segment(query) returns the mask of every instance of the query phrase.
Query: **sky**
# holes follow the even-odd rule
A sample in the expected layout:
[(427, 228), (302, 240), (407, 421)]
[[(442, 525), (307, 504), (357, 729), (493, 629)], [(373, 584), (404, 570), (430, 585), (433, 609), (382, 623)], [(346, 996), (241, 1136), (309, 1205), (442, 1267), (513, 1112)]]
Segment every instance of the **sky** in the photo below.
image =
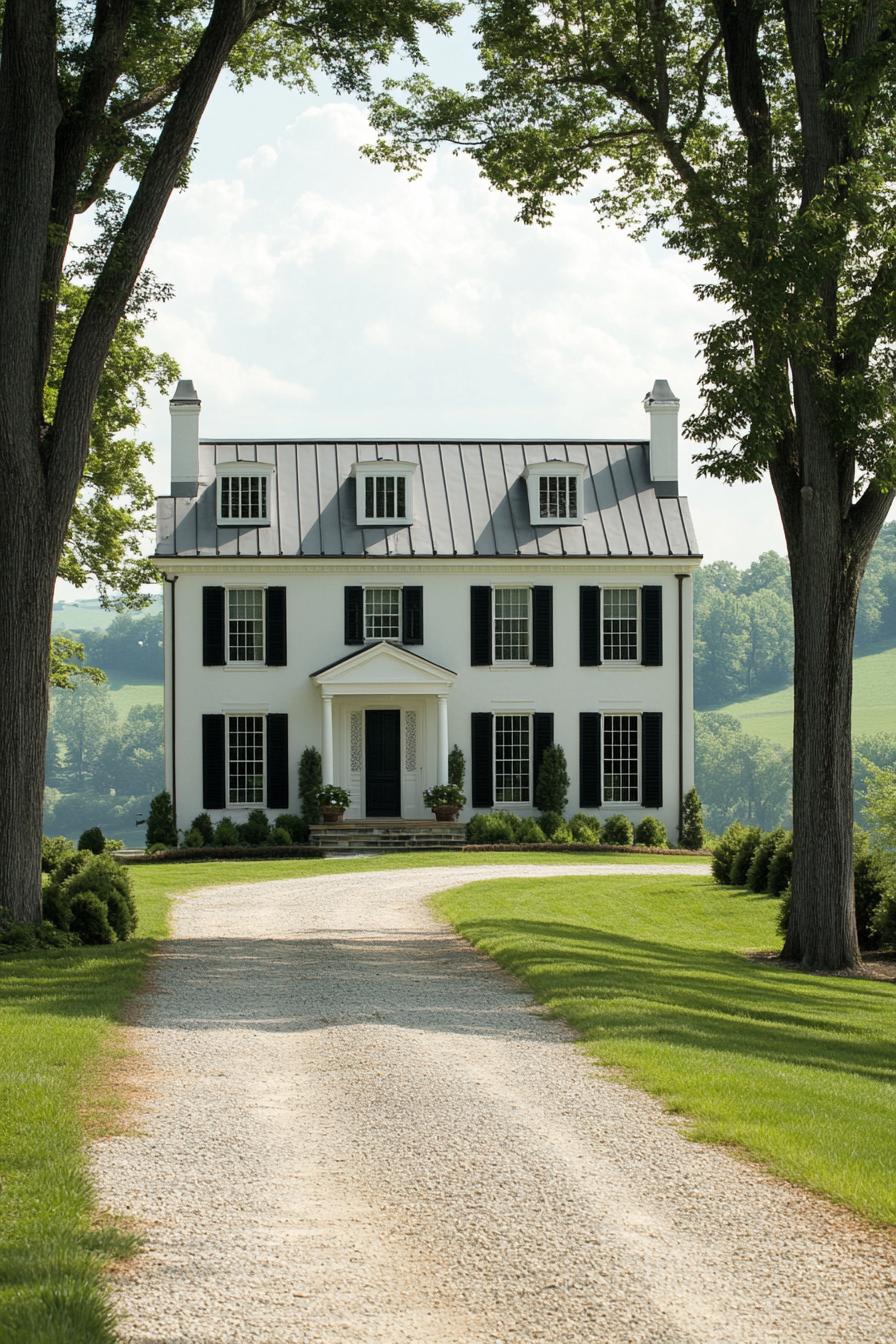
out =
[[(700, 360), (694, 334), (709, 324), (713, 313), (692, 292), (701, 275), (697, 266), (654, 242), (638, 243), (597, 223), (586, 195), (562, 200), (548, 229), (517, 223), (515, 202), (487, 186), (470, 160), (442, 148), (415, 181), (363, 158), (358, 148), (371, 138), (363, 106), (324, 87), (315, 95), (301, 95), (264, 82), (239, 93), (222, 81), (203, 119), (190, 185), (171, 201), (147, 263), (175, 291), (147, 332), (152, 348), (169, 351), (202, 397), (200, 432), (204, 437), (369, 437), (646, 438), (649, 424), (640, 402), (657, 377), (667, 379), (682, 403), (682, 419), (697, 409)], [(694, 445), (681, 440), (681, 490), (688, 495), (704, 556), (745, 565), (766, 549), (785, 549), (770, 484), (730, 486), (697, 477), (691, 461)], [(142, 432), (157, 446), (150, 477), (158, 493), (168, 492), (169, 434), (167, 395), (152, 393)], [(447, 80), (460, 80), (473, 71), (469, 33), (429, 44), (433, 73)], [(61, 598), (78, 596), (60, 584)]]

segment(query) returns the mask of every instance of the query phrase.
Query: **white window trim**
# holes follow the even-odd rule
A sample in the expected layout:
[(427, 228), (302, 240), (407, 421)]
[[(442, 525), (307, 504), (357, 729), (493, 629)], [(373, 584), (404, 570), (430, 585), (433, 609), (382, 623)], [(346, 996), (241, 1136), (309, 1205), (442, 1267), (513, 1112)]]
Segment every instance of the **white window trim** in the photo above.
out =
[[(533, 610), (532, 585), (526, 584), (500, 583), (492, 583), (491, 644), (492, 666), (503, 668), (532, 667), (533, 641)], [(497, 658), (496, 621), (496, 610), (495, 591), (513, 589), (526, 591), (528, 595), (527, 613), (529, 657), (525, 659), (501, 659)]]
[[(613, 808), (620, 811), (631, 810), (639, 810), (643, 807), (641, 802), (643, 785), (642, 772), (642, 755), (643, 749), (642, 716), (640, 711), (614, 709), (610, 712), (602, 712), (601, 719), (600, 759), (601, 773), (601, 796), (603, 809)], [(636, 760), (637, 800), (624, 802), (607, 800), (605, 758), (604, 746), (607, 720), (615, 717), (635, 718), (637, 725), (637, 756)]]
[[(530, 522), (533, 527), (548, 527), (581, 526), (584, 520), (583, 499), (584, 480), (587, 470), (585, 464), (566, 461), (548, 461), (528, 464), (523, 473), (523, 479), (527, 482)], [(543, 477), (577, 477), (577, 511), (575, 516), (564, 518), (545, 518), (540, 515), (540, 482)]]
[[(266, 711), (246, 710), (225, 711), (225, 770), (227, 811), (248, 812), (259, 808), (266, 809), (267, 805), (267, 715)], [(237, 717), (251, 717), (260, 718), (262, 722), (262, 790), (263, 800), (259, 802), (243, 803), (233, 803), (230, 797), (230, 719)]]
[[(607, 665), (615, 667), (632, 667), (641, 665), (642, 653), (642, 588), (638, 585), (620, 583), (620, 584), (601, 585), (599, 631), (601, 663)], [(636, 656), (632, 659), (620, 659), (606, 656), (604, 637), (604, 623), (605, 595), (606, 591), (636, 591)]]
[[(374, 461), (356, 462), (352, 467), (351, 472), (356, 482), (356, 509), (357, 525), (362, 527), (411, 526), (414, 520), (414, 495), (413, 491), (416, 463), (392, 460)], [(366, 511), (366, 479), (377, 477), (403, 478), (405, 482), (405, 514), (385, 517), (369, 516)]]
[[(225, 666), (237, 669), (253, 669), (267, 666), (265, 657), (267, 646), (266, 613), (266, 590), (263, 585), (247, 584), (230, 585), (225, 588)], [(262, 631), (262, 657), (258, 660), (249, 660), (231, 659), (230, 654), (230, 593), (237, 591), (259, 591), (262, 595), (261, 609)]]
[(399, 595), (398, 606), (398, 625), (399, 633), (397, 637), (384, 641), (390, 643), (401, 643), (404, 635), (403, 624), (403, 584), (385, 583), (372, 583), (368, 585), (363, 585), (362, 620), (364, 642), (370, 644), (383, 642), (382, 637), (367, 636), (367, 595), (369, 591), (397, 591)]
[[(269, 526), (271, 521), (272, 478), (275, 470), (274, 465), (270, 463), (233, 461), (229, 463), (220, 463), (216, 465), (216, 507), (217, 523), (218, 527), (241, 526)], [(223, 517), (221, 513), (221, 477), (241, 477), (267, 477), (266, 496), (266, 512), (264, 516), (256, 518), (245, 518)]]
[[(511, 710), (497, 710), (492, 713), (492, 795), (494, 799), (494, 808), (502, 810), (511, 810), (518, 809), (529, 812), (534, 805), (533, 752), (534, 713), (530, 712)], [(498, 800), (497, 773), (497, 717), (514, 717), (527, 719), (529, 724), (529, 744), (528, 799), (520, 802), (506, 802)]]

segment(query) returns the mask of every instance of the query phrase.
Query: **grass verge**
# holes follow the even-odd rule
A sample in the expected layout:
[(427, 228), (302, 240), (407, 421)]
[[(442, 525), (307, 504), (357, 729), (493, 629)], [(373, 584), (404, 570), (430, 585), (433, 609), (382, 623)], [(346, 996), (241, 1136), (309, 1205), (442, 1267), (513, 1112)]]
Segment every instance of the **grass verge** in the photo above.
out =
[(806, 975), (743, 956), (745, 951), (775, 948), (777, 901), (717, 887), (710, 879), (687, 877), (580, 878), (573, 879), (506, 879), (472, 884), (437, 896), (436, 907), (468, 940), (521, 979), (539, 1001), (581, 1033), (587, 1052), (597, 1061), (621, 1068), (629, 1081), (662, 1099), (669, 1109), (692, 1118), (692, 1135), (707, 1141), (736, 1144), (778, 1174), (820, 1192), (874, 1220), (896, 1224), (896, 990), (891, 983)]
[(0, 1314), (0, 1341), (18, 1344), (109, 1344), (115, 1337), (102, 1281), (103, 1265), (131, 1250), (131, 1238), (113, 1226), (98, 1222), (85, 1161), (84, 1131), (114, 1113), (114, 1099), (103, 1085), (98, 1061), (112, 1057), (123, 1006), (138, 988), (153, 944), (165, 934), (167, 903), (163, 886), (139, 892), (139, 938), (117, 945), (0, 956)]

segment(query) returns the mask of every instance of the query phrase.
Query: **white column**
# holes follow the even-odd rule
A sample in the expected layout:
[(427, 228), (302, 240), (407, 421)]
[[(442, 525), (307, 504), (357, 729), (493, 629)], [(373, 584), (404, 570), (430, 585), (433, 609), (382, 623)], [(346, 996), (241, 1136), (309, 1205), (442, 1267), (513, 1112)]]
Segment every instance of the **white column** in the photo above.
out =
[(326, 695), (322, 696), (322, 767), (323, 785), (335, 783), (333, 776), (333, 705), (331, 696)]
[(447, 695), (441, 694), (437, 696), (438, 702), (438, 755), (437, 784), (448, 784), (448, 757), (449, 753), (448, 740), (448, 710)]

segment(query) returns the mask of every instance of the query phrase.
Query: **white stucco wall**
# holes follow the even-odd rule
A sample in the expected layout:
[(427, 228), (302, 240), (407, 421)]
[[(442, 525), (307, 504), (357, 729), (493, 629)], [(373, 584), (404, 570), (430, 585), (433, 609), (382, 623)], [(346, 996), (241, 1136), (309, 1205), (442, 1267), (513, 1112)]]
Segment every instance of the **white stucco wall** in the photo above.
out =
[[(571, 781), (569, 815), (579, 810), (579, 712), (661, 712), (663, 716), (663, 808), (656, 809), (674, 837), (677, 833), (679, 797), (678, 707), (678, 573), (690, 575), (683, 581), (683, 788), (693, 784), (692, 578), (695, 562), (471, 561), (197, 561), (159, 561), (163, 573), (176, 576), (176, 718), (173, 714), (171, 665), (172, 633), (170, 583), (165, 586), (167, 787), (175, 793), (180, 827), (202, 810), (201, 716), (205, 713), (289, 713), (290, 811), (299, 811), (297, 767), (304, 746), (321, 746), (321, 693), (308, 674), (358, 649), (344, 644), (344, 588), (348, 585), (420, 584), (424, 591), (424, 642), (412, 651), (458, 673), (448, 699), (449, 743), (459, 743), (467, 761), (466, 793), (470, 794), (470, 717), (473, 712), (553, 712), (555, 741), (565, 748)], [(288, 664), (281, 668), (204, 667), (202, 663), (202, 587), (286, 585)], [(553, 667), (470, 667), (470, 585), (500, 583), (553, 586)], [(604, 665), (594, 668), (579, 667), (579, 587), (583, 584), (634, 586), (657, 583), (663, 587), (663, 666)], [(351, 789), (354, 816), (363, 816), (362, 774), (351, 766), (352, 714), (371, 706), (402, 708), (403, 815), (427, 817), (420, 794), (436, 780), (436, 698), (389, 695), (385, 687), (382, 696), (338, 697), (334, 703), (334, 782)], [(606, 804), (597, 815), (624, 811), (636, 822), (646, 813), (640, 807)], [(176, 738), (177, 776), (173, 778), (171, 745)], [(227, 812), (239, 821), (239, 808)]]

